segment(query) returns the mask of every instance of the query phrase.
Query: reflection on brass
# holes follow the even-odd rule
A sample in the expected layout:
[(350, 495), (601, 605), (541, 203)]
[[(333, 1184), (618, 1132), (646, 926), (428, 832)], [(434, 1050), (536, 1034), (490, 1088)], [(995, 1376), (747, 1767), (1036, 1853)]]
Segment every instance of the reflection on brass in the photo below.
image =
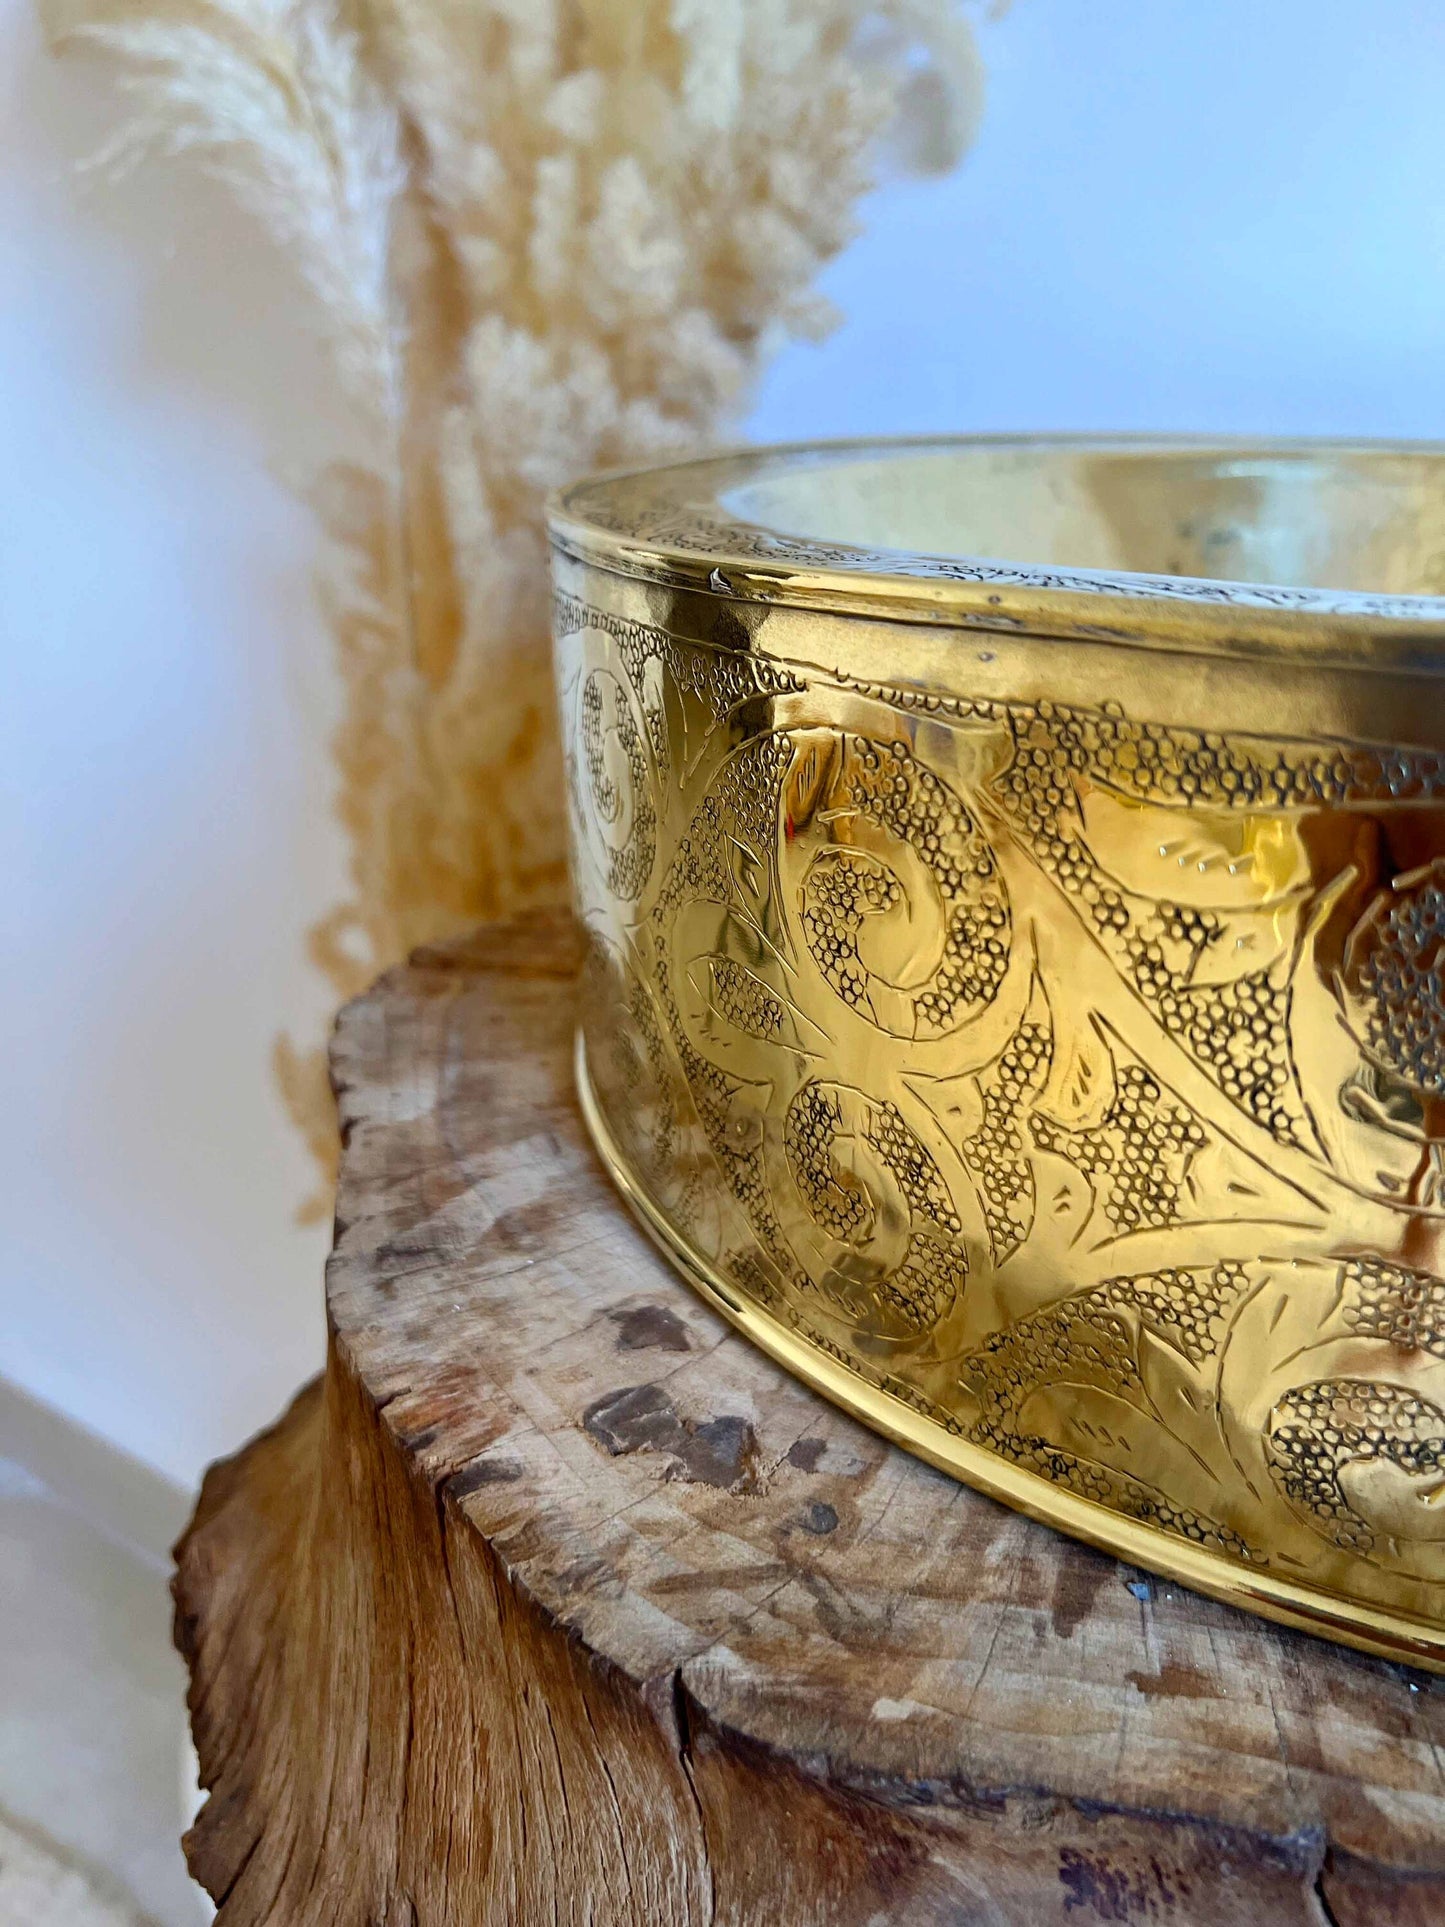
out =
[(745, 454), (579, 485), (553, 505), (557, 650), (579, 910), (592, 940), (579, 1047), (584, 1103), (600, 1149), (622, 1190), (695, 1286), (791, 1369), (883, 1432), (1013, 1505), (1205, 1591), (1380, 1652), (1445, 1668), (1445, 601), (1445, 454), (1429, 450), (963, 442)]

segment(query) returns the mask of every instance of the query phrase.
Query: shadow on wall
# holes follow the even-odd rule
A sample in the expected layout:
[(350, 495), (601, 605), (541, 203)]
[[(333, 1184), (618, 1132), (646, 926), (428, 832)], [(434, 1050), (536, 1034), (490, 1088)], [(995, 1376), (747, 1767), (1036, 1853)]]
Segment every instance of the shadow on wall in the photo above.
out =
[(168, 1548), (190, 1508), (187, 1495), (0, 1384), (0, 1927), (191, 1927), (210, 1916), (209, 1902), (187, 1876), (178, 1842), (193, 1806), (185, 1784), (192, 1774), (184, 1712), (185, 1674), (169, 1640)]

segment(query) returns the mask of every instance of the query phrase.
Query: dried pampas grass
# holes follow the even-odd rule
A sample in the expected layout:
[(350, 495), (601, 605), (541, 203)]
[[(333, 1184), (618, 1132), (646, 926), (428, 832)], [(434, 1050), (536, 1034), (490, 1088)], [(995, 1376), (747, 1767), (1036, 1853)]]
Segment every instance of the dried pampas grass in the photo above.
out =
[[(324, 585), (346, 702), (335, 748), (339, 813), (351, 840), (351, 895), (312, 930), (312, 954), (342, 996), (413, 947), (476, 920), (559, 895), (564, 887), (562, 791), (549, 677), (541, 496), (569, 475), (707, 440), (738, 411), (769, 347), (788, 334), (819, 334), (833, 319), (813, 289), (820, 267), (848, 241), (883, 137), (909, 167), (946, 167), (969, 136), (981, 92), (972, 28), (951, 0), (45, 0), (54, 44), (97, 48), (115, 61), (133, 112), (99, 164), (190, 154), (225, 181), (294, 258), (374, 451), (371, 462), (318, 476), (312, 500), (342, 559)], [(324, 1162), (335, 1154), (322, 1055), (281, 1040), (276, 1068), (290, 1108)]]

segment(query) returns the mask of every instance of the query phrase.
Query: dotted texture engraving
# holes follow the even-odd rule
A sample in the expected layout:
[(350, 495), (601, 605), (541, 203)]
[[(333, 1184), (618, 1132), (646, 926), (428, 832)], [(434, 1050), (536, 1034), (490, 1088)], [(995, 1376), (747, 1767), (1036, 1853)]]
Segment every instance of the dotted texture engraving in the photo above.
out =
[(1439, 1622), (1445, 1573), (1445, 769), (1434, 752), (1167, 729), (1118, 710), (976, 701), (835, 681), (561, 600), (556, 625), (579, 908), (592, 942), (582, 1024), (594, 1094), (632, 1176), (682, 1244), (771, 1317), (941, 1429), (1054, 1486), (1238, 1563)]

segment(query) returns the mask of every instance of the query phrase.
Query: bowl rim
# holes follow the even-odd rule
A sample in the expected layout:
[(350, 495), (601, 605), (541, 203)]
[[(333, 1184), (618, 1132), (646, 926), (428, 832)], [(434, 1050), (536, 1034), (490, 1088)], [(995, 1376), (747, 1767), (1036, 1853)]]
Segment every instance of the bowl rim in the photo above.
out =
[(1445, 596), (1408, 595), (1249, 583), (1176, 575), (1015, 564), (988, 557), (887, 549), (803, 536), (743, 519), (723, 499), (729, 491), (797, 467), (956, 450), (1020, 450), (1298, 460), (1367, 455), (1445, 461), (1445, 441), (1164, 434), (982, 433), (848, 438), (739, 445), (593, 472), (550, 494), (544, 507), (551, 543), (563, 556), (665, 588), (912, 623), (1383, 673), (1445, 675)]

